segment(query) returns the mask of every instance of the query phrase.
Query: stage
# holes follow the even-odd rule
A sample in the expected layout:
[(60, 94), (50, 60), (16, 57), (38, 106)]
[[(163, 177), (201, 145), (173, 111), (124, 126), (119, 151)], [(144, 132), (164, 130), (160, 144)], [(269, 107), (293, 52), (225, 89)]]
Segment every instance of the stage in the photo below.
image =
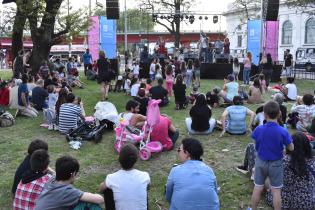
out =
[[(201, 70), (200, 68), (201, 74), (201, 79), (221, 79), (223, 80), (227, 75), (232, 73), (233, 71), (232, 63), (201, 63)], [(275, 65), (274, 67), (271, 82), (276, 82), (280, 81), (282, 66), (278, 65)], [(252, 77), (257, 74), (259, 74), (259, 71), (258, 66), (253, 65), (250, 77)], [(240, 70), (241, 68), (239, 75), (239, 80), (242, 80), (243, 70), (243, 64), (239, 64), (241, 65)]]

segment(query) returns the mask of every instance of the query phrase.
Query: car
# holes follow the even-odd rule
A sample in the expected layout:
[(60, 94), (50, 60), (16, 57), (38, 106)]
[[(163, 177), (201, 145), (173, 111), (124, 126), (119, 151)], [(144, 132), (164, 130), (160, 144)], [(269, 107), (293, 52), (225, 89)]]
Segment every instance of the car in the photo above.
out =
[(305, 69), (306, 71), (310, 71), (315, 72), (315, 48), (298, 48), (296, 52), (296, 57), (295, 68), (298, 69)]

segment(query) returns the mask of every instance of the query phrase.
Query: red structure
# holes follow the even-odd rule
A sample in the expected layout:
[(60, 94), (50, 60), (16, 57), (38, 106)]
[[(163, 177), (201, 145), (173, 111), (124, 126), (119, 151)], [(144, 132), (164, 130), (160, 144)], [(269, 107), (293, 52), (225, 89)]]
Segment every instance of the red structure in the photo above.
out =
[[(157, 42), (157, 41), (161, 36), (167, 42), (174, 42), (174, 36), (168, 33), (162, 33), (160, 32), (152, 33), (151, 32), (147, 34), (133, 33), (129, 33), (127, 37), (128, 44), (129, 43), (139, 43), (143, 40), (146, 40), (146, 42), (153, 43)], [(200, 38), (200, 33), (198, 32), (191, 32), (189, 33), (185, 33), (181, 34), (180, 41), (181, 45), (186, 45), (192, 42), (199, 42)], [(205, 33), (210, 40), (213, 41), (219, 39), (223, 41), (225, 37), (226, 36), (222, 33)], [(117, 43), (124, 43), (124, 34), (122, 33), (118, 33), (117, 36)]]
[[(158, 32), (151, 32), (147, 34), (135, 33), (129, 33), (127, 39), (128, 43), (140, 43), (144, 41), (151, 43), (156, 43), (161, 36), (165, 42), (174, 42), (174, 36), (168, 33)], [(0, 37), (0, 49), (6, 49), (6, 59), (10, 67), (13, 61), (12, 52), (12, 39), (7, 37)], [(199, 42), (200, 38), (200, 32), (187, 32), (182, 34), (181, 33), (180, 42), (182, 45), (186, 46), (193, 42)], [(72, 41), (72, 45), (76, 45), (82, 48), (82, 55), (84, 52), (84, 47), (85, 39), (84, 35), (79, 37), (75, 37)], [(207, 37), (212, 41), (219, 39), (224, 41), (225, 35), (222, 33), (206, 33)], [(24, 37), (24, 49), (32, 49), (33, 45), (32, 42), (31, 37)], [(124, 43), (124, 33), (117, 33), (117, 44), (121, 44)], [(65, 50), (65, 55), (68, 51), (66, 49), (61, 47), (62, 46), (70, 44), (64, 40), (61, 44), (60, 42), (60, 49)]]

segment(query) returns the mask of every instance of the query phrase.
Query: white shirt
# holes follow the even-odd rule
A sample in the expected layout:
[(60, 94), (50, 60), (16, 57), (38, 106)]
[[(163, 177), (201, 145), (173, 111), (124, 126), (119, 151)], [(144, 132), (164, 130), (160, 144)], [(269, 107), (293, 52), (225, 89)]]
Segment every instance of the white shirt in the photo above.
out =
[(125, 90), (129, 90), (130, 89), (130, 85), (131, 83), (130, 79), (126, 79), (124, 84), (124, 88)]
[(129, 171), (124, 170), (120, 170), (114, 173), (107, 176), (105, 182), (108, 188), (112, 189), (114, 196), (116, 210), (147, 210), (147, 187), (150, 182), (150, 178), (147, 172), (140, 171), (136, 169), (133, 169)]
[(157, 64), (151, 63), (150, 68), (150, 73), (148, 74), (155, 74), (155, 65)]
[(288, 90), (288, 92), (287, 97), (292, 100), (296, 100), (297, 96), (297, 89), (295, 84), (286, 84), (285, 86)]
[(130, 91), (132, 97), (138, 96), (137, 95), (139, 90), (140, 84), (138, 83), (134, 84), (133, 84)]
[(133, 74), (139, 75), (139, 65), (134, 65), (133, 68)]

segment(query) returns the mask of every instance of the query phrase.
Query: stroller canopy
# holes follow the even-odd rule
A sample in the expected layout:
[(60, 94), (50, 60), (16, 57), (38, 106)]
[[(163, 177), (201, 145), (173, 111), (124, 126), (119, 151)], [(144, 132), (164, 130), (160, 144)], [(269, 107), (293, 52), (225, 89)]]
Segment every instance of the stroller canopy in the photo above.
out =
[(116, 124), (114, 125), (118, 125), (119, 121), (117, 109), (116, 108), (112, 103), (108, 102), (98, 102), (95, 106), (95, 111), (94, 115), (95, 119), (100, 121), (107, 120), (111, 121), (112, 122)]

